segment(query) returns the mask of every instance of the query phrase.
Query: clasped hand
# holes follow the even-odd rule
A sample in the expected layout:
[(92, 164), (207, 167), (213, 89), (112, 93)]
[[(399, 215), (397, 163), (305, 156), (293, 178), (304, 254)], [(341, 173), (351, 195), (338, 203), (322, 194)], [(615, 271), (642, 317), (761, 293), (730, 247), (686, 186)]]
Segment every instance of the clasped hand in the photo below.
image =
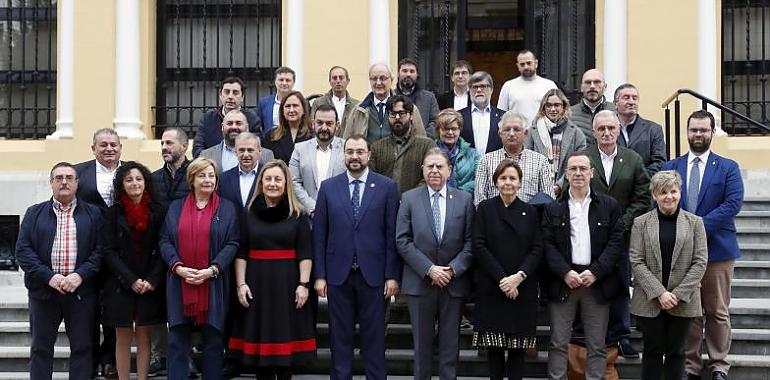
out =
[(518, 273), (516, 274), (504, 277), (499, 281), (499, 287), (507, 297), (513, 300), (517, 298), (519, 293), (518, 291), (518, 287), (524, 279), (524, 277)]
[(82, 284), (83, 280), (79, 274), (73, 272), (66, 276), (59, 274), (55, 274), (49, 281), (49, 286), (57, 291), (61, 294), (72, 293), (76, 291), (78, 287)]
[(454, 274), (453, 269), (448, 266), (444, 266), (432, 265), (428, 271), (428, 275), (431, 280), (432, 284), (439, 287), (444, 287), (448, 285), (451, 281)]
[(132, 284), (131, 288), (135, 293), (139, 294), (143, 294), (147, 292), (153, 291), (155, 289), (153, 285), (147, 281), (142, 279), (138, 279)]
[(209, 268), (201, 269), (195, 269), (179, 265), (175, 269), (175, 273), (180, 277), (185, 280), (186, 283), (193, 285), (200, 285), (205, 281), (213, 277), (213, 270)]
[(592, 285), (596, 280), (596, 278), (590, 270), (585, 270), (579, 274), (575, 270), (571, 270), (564, 276), (564, 280), (571, 290), (580, 287), (588, 287)]
[(669, 310), (678, 305), (679, 300), (673, 293), (666, 291), (658, 297), (659, 304), (663, 310)]

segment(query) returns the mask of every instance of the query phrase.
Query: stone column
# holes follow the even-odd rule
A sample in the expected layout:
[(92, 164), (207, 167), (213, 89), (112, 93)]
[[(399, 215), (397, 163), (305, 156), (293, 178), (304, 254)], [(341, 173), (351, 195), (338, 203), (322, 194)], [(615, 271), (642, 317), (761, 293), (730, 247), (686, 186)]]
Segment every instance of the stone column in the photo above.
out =
[(390, 65), (390, 27), (389, 0), (369, 0), (369, 65), (376, 63), (381, 62)]
[[(717, 53), (718, 39), (717, 18), (717, 14), (720, 10), (716, 4), (716, 0), (698, 0), (698, 7), (698, 92), (711, 99), (718, 100), (718, 90), (717, 86), (718, 76), (718, 66), (720, 59)], [(708, 110), (714, 115), (716, 123), (716, 135), (727, 135), (721, 128), (721, 112), (713, 106), (708, 106)]]
[(614, 90), (621, 84), (627, 82), (627, 0), (606, 0), (604, 4), (603, 49), (603, 69), (607, 85), (607, 89), (604, 96), (608, 99), (613, 99)]
[(134, 139), (143, 139), (147, 136), (142, 130), (142, 125), (140, 113), (140, 33), (139, 0), (116, 0), (115, 82), (115, 116), (113, 122), (114, 127), (121, 138)]
[(304, 0), (287, 0), (287, 13), (288, 17), (284, 20), (287, 26), (286, 39), (286, 65), (296, 72), (294, 89), (298, 91), (303, 91), (304, 67)]
[(56, 108), (57, 112), (56, 127), (56, 131), (46, 138), (56, 140), (61, 139), (72, 139), (73, 135), (74, 123), (73, 119), (74, 111), (74, 4), (75, 0), (58, 0), (58, 5), (59, 11), (57, 23), (58, 46), (57, 69), (57, 100)]

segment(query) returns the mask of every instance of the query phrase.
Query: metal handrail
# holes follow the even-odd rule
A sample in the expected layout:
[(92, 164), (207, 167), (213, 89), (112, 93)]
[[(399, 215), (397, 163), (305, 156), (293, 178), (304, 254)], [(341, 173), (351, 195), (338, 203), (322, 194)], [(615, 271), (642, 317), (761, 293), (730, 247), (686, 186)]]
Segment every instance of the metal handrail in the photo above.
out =
[(669, 104), (676, 99), (682, 94), (688, 94), (701, 100), (702, 108), (705, 110), (708, 104), (739, 119), (751, 125), (765, 130), (770, 132), (770, 126), (765, 125), (754, 120), (737, 111), (725, 106), (718, 102), (690, 89), (684, 88), (678, 90), (663, 102), (661, 108), (668, 108)]

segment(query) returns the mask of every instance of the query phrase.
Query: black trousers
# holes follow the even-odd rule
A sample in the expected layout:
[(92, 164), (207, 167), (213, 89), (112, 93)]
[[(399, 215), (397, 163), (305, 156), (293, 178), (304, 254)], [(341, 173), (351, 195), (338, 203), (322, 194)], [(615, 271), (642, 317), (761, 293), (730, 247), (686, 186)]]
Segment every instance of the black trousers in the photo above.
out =
[[(493, 380), (502, 380), (505, 376), (510, 380), (520, 380), (523, 378), (525, 353), (523, 349), (487, 348), (489, 371), (489, 378)], [(509, 355), (506, 361), (506, 350)]]
[(637, 317), (637, 322), (643, 333), (643, 340), (644, 348), (642, 360), (642, 380), (677, 380), (682, 379), (684, 372), (684, 357), (685, 341), (689, 332), (689, 328), (692, 318), (685, 318), (673, 316), (662, 310), (659, 315), (653, 318)]

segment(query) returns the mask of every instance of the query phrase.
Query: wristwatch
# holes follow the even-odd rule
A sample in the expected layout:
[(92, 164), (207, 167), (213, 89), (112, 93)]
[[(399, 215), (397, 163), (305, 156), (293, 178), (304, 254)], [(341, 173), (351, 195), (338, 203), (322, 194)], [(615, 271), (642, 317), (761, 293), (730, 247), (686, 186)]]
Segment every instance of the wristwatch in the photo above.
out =
[(299, 285), (308, 289), (310, 288), (310, 283), (308, 282), (299, 282)]

